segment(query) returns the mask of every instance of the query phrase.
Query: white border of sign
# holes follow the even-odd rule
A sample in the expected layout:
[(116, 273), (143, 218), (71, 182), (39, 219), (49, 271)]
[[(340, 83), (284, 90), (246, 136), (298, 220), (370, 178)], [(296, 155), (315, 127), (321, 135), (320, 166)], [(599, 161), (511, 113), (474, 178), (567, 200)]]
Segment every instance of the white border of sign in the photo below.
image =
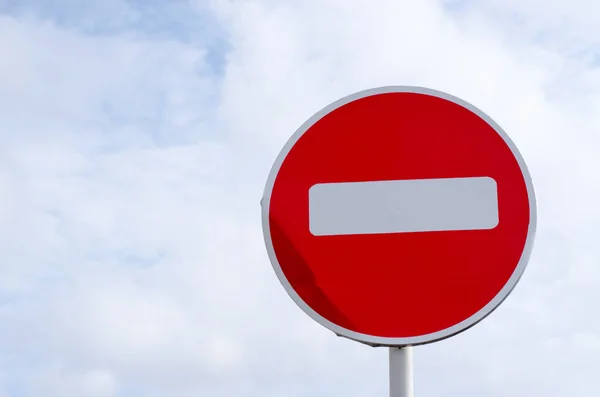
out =
[[(315, 114), (303, 124), (292, 136), (285, 145), (276, 159), (268, 177), (263, 197), (261, 201), (263, 234), (269, 258), (278, 278), (289, 295), (301, 309), (317, 322), (340, 336), (374, 346), (394, 346), (398, 347), (425, 344), (448, 338), (466, 330), (478, 323), (490, 314), (505, 300), (515, 287), (525, 270), (532, 251), (537, 222), (536, 199), (532, 181), (526, 165), (518, 149), (503, 129), (481, 110), (463, 100), (446, 93), (428, 88), (412, 86), (386, 86), (361, 91), (342, 98), (330, 104)], [(397, 338), (373, 336), (356, 332), (339, 326), (324, 318), (306, 304), (294, 290), (283, 273), (275, 253), (271, 238), (269, 219), (270, 200), (275, 180), (281, 166), (289, 152), (302, 135), (319, 120), (334, 110), (356, 100), (366, 97), (386, 93), (414, 93), (437, 97), (455, 103), (472, 112), (489, 124), (503, 139), (512, 152), (519, 165), (525, 181), (530, 205), (530, 222), (523, 252), (515, 270), (504, 287), (500, 291), (487, 305), (467, 319), (453, 326), (430, 334)], [(398, 307), (398, 316), (403, 311)]]

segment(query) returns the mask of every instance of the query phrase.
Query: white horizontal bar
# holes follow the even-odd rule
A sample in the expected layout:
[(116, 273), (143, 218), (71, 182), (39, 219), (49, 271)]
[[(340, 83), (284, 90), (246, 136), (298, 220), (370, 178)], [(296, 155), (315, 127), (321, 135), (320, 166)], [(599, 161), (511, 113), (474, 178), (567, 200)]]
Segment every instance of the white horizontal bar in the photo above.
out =
[(435, 231), (485, 230), (495, 228), (499, 222), (498, 211), (497, 185), (495, 180), (489, 177), (473, 177), (467, 178), (428, 179), (318, 184), (312, 186), (309, 191), (309, 230), (314, 236), (398, 233)]

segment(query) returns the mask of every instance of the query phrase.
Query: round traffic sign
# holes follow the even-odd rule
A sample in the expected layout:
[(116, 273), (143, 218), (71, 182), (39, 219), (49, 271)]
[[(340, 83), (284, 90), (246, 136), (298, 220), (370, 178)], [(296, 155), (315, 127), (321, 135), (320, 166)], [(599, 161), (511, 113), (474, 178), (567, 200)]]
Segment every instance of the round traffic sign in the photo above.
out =
[(507, 135), (492, 119), (470, 104), (446, 93), (419, 87), (383, 87), (360, 92), (338, 100), (314, 115), (297, 130), (278, 156), (268, 178), (262, 202), (263, 229), (267, 251), (277, 276), (293, 300), (312, 318), (339, 335), (373, 345), (400, 346), (428, 343), (449, 337), (471, 327), (493, 311), (514, 289), (528, 262), (535, 234), (536, 212), (534, 191), (528, 170), (519, 152)]

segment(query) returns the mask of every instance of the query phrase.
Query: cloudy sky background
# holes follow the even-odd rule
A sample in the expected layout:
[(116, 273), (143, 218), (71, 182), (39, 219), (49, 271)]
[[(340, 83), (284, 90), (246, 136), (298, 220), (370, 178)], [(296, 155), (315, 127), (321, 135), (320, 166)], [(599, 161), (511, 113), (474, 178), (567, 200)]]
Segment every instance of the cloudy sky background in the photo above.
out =
[(539, 219), (537, 238), (529, 268), (514, 292), (499, 309), (476, 327), (452, 339), (415, 349), (416, 396), (592, 396), (600, 392), (600, 320), (596, 303), (600, 301), (600, 206), (600, 3), (590, 0), (553, 1), (533, 0), (294, 0), (137, 0), (0, 0), (0, 397), (4, 397), (379, 396), (387, 395), (387, 352), (338, 338), (311, 320), (288, 297), (269, 264), (262, 239), (259, 202), (268, 170), (282, 145), (303, 121), (328, 103), (355, 91), (382, 85), (423, 85), (452, 93), (483, 109), (509, 133), (528, 162), (538, 197)]

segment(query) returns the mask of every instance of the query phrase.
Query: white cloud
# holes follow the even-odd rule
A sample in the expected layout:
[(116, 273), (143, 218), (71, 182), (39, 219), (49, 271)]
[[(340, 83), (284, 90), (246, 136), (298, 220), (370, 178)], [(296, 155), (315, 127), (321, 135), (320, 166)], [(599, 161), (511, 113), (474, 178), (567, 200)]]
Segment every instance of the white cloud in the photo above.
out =
[[(426, 85), (458, 95), (485, 110), (509, 132), (527, 159), (535, 182), (539, 204), (539, 231), (532, 262), (514, 294), (490, 317), (466, 333), (440, 343), (415, 349), (417, 395), (588, 396), (600, 387), (596, 374), (599, 324), (594, 315), (600, 273), (594, 268), (600, 254), (594, 237), (600, 218), (596, 183), (600, 90), (600, 70), (588, 53), (565, 51), (565, 42), (578, 46), (577, 34), (596, 30), (590, 2), (578, 2), (566, 11), (552, 4), (521, 30), (511, 17), (529, 18), (537, 8), (536, 1), (445, 4), (438, 1), (221, 1), (198, 2), (194, 7), (227, 35), (229, 48), (216, 72), (207, 59), (211, 45), (206, 39), (182, 40), (184, 31), (154, 36), (148, 10), (133, 2), (111, 2), (70, 13), (52, 18), (53, 9), (28, 6), (27, 11), (0, 17), (0, 291), (0, 385), (26, 396), (112, 396), (271, 395), (304, 396), (320, 394), (385, 395), (387, 386), (386, 352), (337, 338), (307, 318), (284, 293), (267, 261), (260, 228), (259, 201), (267, 172), (283, 143), (306, 118), (338, 97), (366, 87), (393, 84)], [(109, 6), (122, 17), (112, 31), (93, 36), (91, 27), (103, 26)], [(177, 13), (162, 9), (167, 16), (194, 12), (177, 1)], [(563, 19), (568, 31), (556, 30)]]
[(102, 370), (92, 370), (82, 373), (77, 373), (66, 371), (62, 368), (56, 366), (52, 368), (46, 368), (43, 373), (36, 374), (33, 378), (35, 381), (31, 387), (31, 392), (37, 395), (45, 395), (51, 397), (110, 397), (116, 396), (116, 389), (117, 385), (113, 374), (108, 371)]

